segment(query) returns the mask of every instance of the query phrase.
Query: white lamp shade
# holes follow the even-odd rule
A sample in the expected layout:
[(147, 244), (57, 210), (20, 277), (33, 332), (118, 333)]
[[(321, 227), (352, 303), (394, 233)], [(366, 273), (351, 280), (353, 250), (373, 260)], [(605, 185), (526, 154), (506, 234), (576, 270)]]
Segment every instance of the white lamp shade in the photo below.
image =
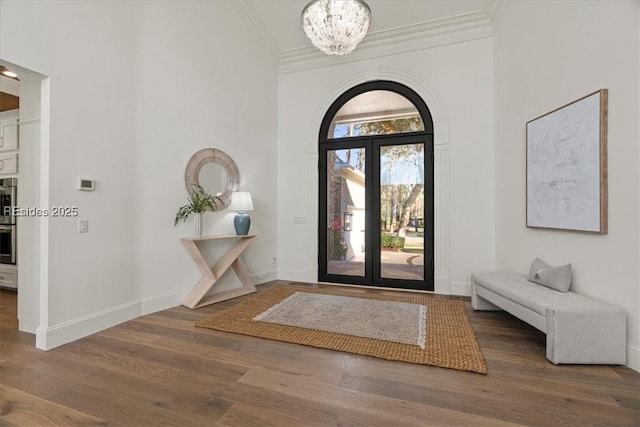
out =
[(251, 194), (248, 192), (233, 192), (231, 196), (231, 210), (236, 211), (240, 211), (245, 212), (254, 210), (252, 200)]

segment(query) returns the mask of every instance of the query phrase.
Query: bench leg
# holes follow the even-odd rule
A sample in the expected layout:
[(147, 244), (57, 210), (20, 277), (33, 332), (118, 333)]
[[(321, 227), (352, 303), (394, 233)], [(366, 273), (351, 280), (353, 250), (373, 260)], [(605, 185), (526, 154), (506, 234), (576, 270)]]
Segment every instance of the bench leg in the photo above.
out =
[(501, 311), (502, 309), (476, 294), (475, 284), (476, 283), (472, 282), (472, 289), (471, 296), (472, 300), (471, 302), (473, 310), (480, 311)]
[(555, 307), (546, 309), (547, 334), (546, 355), (548, 360), (555, 364), (617, 364), (624, 365), (626, 361), (626, 312), (618, 307)]

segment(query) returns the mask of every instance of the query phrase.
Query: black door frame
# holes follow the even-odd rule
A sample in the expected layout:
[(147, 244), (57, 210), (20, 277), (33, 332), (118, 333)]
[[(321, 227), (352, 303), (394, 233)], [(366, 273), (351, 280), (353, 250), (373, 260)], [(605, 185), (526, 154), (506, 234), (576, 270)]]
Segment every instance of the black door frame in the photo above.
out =
[[(318, 257), (318, 281), (327, 282), (433, 291), (435, 282), (434, 259), (434, 229), (435, 221), (434, 214), (433, 121), (429, 110), (420, 96), (407, 86), (391, 81), (373, 81), (358, 85), (345, 92), (331, 105), (323, 119), (320, 129), (319, 142), (319, 174)], [(425, 220), (424, 237), (425, 244), (424, 253), (424, 281), (381, 278), (380, 261), (375, 259), (382, 247), (379, 237), (380, 223), (380, 200), (375, 191), (380, 185), (379, 155), (381, 146), (392, 145), (412, 144), (423, 143), (425, 164), (424, 203)], [(367, 215), (365, 221), (365, 251), (365, 277), (355, 276), (327, 274), (327, 154), (330, 150), (365, 148), (365, 177), (367, 183), (365, 187), (365, 211), (379, 213), (376, 215)], [(397, 134), (339, 138), (329, 138), (330, 125), (335, 115), (343, 105), (355, 96), (374, 90), (386, 90), (394, 92), (410, 100), (416, 107), (424, 124), (425, 131)], [(427, 229), (426, 224), (432, 225)]]

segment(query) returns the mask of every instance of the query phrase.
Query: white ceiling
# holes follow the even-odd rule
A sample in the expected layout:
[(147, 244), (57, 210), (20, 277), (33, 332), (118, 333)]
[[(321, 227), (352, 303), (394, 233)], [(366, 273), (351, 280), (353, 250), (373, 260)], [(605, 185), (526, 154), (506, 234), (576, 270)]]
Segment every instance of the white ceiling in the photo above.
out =
[(349, 100), (346, 104), (342, 106), (335, 116), (335, 121), (342, 122), (361, 119), (365, 117), (370, 118), (374, 118), (378, 116), (387, 118), (391, 116), (395, 116), (405, 114), (417, 114), (418, 112), (415, 106), (405, 97), (394, 92), (383, 90), (376, 90), (363, 93)]
[[(412, 35), (420, 37), (438, 30), (458, 26), (463, 27), (475, 22), (492, 20), (498, 0), (366, 0), (372, 12), (372, 22), (369, 32), (361, 46), (399, 37), (406, 39)], [(303, 54), (309, 54), (313, 47), (301, 28), (301, 13), (308, 0), (246, 0), (239, 2), (240, 8), (258, 33), (262, 37), (277, 60)]]
[(3, 92), (17, 96), (19, 96), (19, 92), (20, 82), (16, 80), (0, 75), (0, 92)]

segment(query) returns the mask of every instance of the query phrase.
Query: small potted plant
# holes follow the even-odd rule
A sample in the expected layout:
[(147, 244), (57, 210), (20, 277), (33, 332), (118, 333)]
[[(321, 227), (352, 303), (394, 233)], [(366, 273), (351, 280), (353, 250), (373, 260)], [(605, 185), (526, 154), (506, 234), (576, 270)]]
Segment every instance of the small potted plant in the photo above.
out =
[(195, 221), (196, 233), (197, 237), (202, 237), (203, 225), (202, 217), (205, 212), (209, 211), (213, 212), (218, 210), (218, 208), (224, 206), (223, 200), (216, 196), (213, 196), (206, 191), (202, 186), (196, 184), (188, 199), (188, 203), (178, 209), (174, 222), (174, 226), (178, 224), (178, 222), (185, 221), (193, 214), (196, 214)]

